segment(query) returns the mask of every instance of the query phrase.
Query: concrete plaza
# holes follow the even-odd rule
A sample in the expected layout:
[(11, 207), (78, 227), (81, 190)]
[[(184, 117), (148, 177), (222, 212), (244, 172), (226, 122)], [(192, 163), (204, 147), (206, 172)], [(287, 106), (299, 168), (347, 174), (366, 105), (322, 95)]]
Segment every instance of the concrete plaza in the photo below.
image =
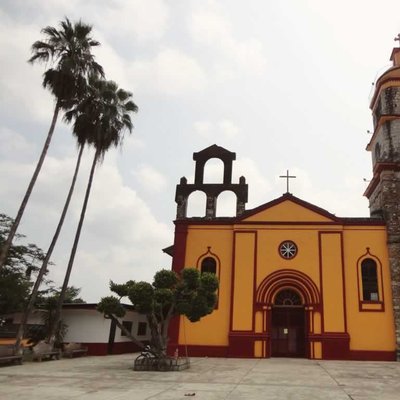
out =
[(266, 400), (273, 399), (344, 399), (362, 400), (371, 399), (378, 400), (400, 399), (400, 363), (339, 361), (323, 361), (300, 359), (249, 359), (191, 358), (191, 368), (180, 372), (139, 372), (131, 370), (135, 354), (126, 354), (113, 356), (64, 359), (57, 361), (27, 362), (20, 366), (0, 366), (0, 400), (7, 400), (71, 400), (131, 400), (152, 399), (169, 400), (193, 398), (198, 399)]

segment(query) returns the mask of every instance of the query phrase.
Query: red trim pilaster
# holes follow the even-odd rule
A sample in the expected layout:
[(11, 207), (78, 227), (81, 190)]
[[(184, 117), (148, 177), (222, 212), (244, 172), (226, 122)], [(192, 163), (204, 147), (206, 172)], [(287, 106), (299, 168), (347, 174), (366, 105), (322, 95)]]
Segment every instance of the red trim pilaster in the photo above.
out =
[(176, 221), (175, 224), (176, 225), (175, 229), (174, 248), (174, 252), (172, 264), (172, 270), (178, 273), (184, 268), (185, 259), (186, 251), (186, 246), (188, 227), (187, 223), (179, 222), (181, 221)]
[[(187, 223), (176, 221), (175, 222), (174, 253), (172, 263), (172, 270), (177, 273), (181, 272), (185, 265), (186, 247), (188, 227)], [(168, 355), (172, 355), (177, 347), (179, 342), (179, 338), (180, 316), (176, 316), (171, 319), (168, 330), (169, 340), (167, 351)]]

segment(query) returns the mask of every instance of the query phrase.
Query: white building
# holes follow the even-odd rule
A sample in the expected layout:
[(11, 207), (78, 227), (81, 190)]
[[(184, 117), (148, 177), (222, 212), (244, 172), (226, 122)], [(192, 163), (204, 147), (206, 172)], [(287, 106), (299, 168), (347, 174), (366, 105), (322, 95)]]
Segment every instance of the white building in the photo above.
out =
[[(67, 324), (68, 330), (64, 338), (64, 342), (72, 342), (81, 343), (88, 347), (88, 355), (94, 355), (120, 354), (138, 351), (138, 347), (128, 338), (121, 331), (110, 319), (106, 319), (96, 309), (97, 304), (63, 304), (62, 320)], [(146, 317), (136, 312), (131, 305), (124, 305), (126, 312), (125, 316), (120, 319), (126, 328), (136, 337), (141, 341), (147, 342), (150, 338), (150, 333), (147, 324)]]
[[(67, 326), (67, 332), (64, 338), (65, 343), (71, 342), (80, 343), (88, 348), (88, 355), (97, 355), (118, 354), (134, 352), (139, 350), (137, 345), (124, 335), (118, 327), (109, 319), (104, 318), (103, 314), (96, 310), (97, 303), (92, 303), (72, 304), (63, 304), (62, 319)], [(146, 317), (134, 311), (133, 305), (123, 305), (127, 313), (120, 320), (124, 325), (137, 339), (146, 343), (150, 340), (150, 331), (147, 324)], [(8, 326), (14, 327), (10, 331), (10, 337), (7, 339), (15, 338), (16, 329), (21, 320), (22, 313), (15, 313), (4, 316)], [(43, 314), (47, 311), (41, 310), (34, 310), (28, 321), (28, 325), (39, 325), (43, 324)]]

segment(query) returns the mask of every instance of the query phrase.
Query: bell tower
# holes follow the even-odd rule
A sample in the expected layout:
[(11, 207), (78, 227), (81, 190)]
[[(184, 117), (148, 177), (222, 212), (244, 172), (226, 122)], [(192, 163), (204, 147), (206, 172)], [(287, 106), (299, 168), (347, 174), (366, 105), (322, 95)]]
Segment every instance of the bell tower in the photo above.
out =
[[(386, 223), (387, 229), (387, 242), (391, 274), (393, 302), (397, 348), (397, 359), (400, 360), (400, 47), (393, 49), (391, 56), (392, 66), (378, 78), (370, 106), (372, 112), (374, 129), (372, 137), (366, 149), (372, 153), (373, 176), (364, 194), (369, 200), (370, 213), (371, 217), (383, 219)], [(400, 40), (400, 33), (395, 40)]]
[[(236, 154), (214, 144), (199, 152), (193, 153), (193, 158), (195, 162), (195, 173), (194, 184), (188, 184), (186, 177), (182, 177), (176, 188), (176, 193), (175, 200), (177, 204), (177, 219), (187, 219), (187, 204), (189, 195), (198, 190), (203, 192), (207, 195), (205, 215), (205, 219), (216, 219), (216, 214), (217, 200), (219, 195), (226, 190), (230, 191), (236, 194), (237, 199), (236, 206), (236, 216), (242, 215), (245, 210), (245, 205), (248, 200), (248, 186), (244, 177), (240, 176), (238, 184), (232, 183), (232, 163), (236, 158)], [(223, 182), (216, 184), (210, 184), (204, 183), (204, 172), (205, 164), (212, 158), (216, 158), (222, 161), (224, 165)]]

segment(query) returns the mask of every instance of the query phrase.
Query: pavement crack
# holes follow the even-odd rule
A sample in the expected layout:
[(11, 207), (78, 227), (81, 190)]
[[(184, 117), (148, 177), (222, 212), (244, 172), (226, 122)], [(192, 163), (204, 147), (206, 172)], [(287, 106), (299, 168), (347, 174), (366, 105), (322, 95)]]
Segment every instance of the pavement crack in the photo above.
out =
[(322, 370), (335, 382), (338, 388), (340, 388), (341, 391), (351, 399), (354, 399), (346, 392), (345, 387), (345, 385), (341, 384), (328, 370), (322, 363), (318, 362), (317, 365), (319, 365)]
[(171, 384), (169, 387), (168, 387), (163, 390), (160, 391), (155, 394), (152, 395), (148, 397), (146, 397), (146, 400), (158, 397), (161, 394), (167, 392), (172, 389), (176, 386), (176, 383)]
[(248, 370), (246, 374), (243, 375), (239, 381), (235, 385), (227, 394), (225, 398), (225, 399), (229, 399), (232, 392), (237, 389), (237, 388), (242, 382), (246, 376), (248, 376), (259, 363), (260, 361), (260, 359), (258, 359), (254, 365)]

